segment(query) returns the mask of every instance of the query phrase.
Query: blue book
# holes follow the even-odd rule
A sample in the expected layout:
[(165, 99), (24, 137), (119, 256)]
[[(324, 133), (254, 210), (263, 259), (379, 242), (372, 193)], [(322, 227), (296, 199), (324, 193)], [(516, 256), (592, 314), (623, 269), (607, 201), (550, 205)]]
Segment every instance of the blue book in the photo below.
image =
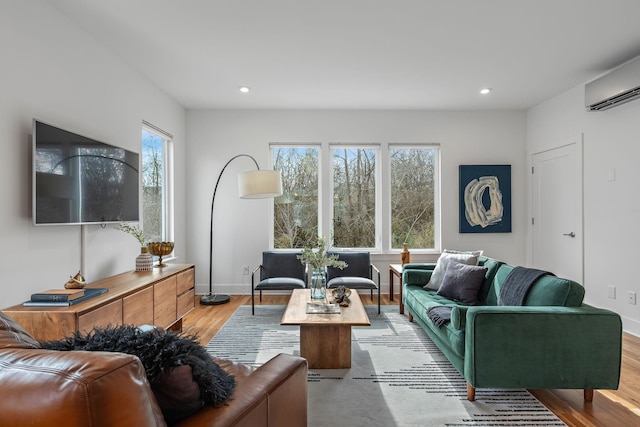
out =
[(91, 298), (108, 292), (108, 288), (85, 288), (84, 296), (75, 299), (70, 301), (27, 301), (23, 303), (23, 306), (35, 306), (62, 307), (74, 305), (82, 302), (87, 300)]

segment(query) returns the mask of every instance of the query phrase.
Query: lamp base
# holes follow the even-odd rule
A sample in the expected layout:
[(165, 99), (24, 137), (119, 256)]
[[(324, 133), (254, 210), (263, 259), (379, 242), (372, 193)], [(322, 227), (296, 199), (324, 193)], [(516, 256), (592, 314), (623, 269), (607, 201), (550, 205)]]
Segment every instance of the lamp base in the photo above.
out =
[(231, 300), (229, 295), (217, 294), (210, 293), (206, 295), (203, 295), (200, 299), (200, 304), (205, 305), (218, 305), (227, 303)]

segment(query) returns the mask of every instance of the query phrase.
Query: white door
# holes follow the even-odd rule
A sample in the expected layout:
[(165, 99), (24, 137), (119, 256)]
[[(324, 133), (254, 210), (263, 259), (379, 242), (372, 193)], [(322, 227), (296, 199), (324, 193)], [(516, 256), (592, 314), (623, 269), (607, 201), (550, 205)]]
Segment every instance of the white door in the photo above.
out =
[(583, 243), (582, 220), (583, 211), (582, 194), (582, 141), (577, 138), (569, 144), (542, 152), (534, 154), (532, 160), (533, 188), (532, 249), (532, 267), (549, 271), (559, 276), (583, 283)]

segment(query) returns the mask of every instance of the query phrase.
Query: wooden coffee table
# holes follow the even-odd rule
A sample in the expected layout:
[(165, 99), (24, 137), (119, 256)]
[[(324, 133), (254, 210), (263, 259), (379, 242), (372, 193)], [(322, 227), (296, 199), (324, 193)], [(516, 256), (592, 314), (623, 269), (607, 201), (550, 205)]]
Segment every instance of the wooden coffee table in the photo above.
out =
[(320, 369), (342, 369), (351, 367), (351, 326), (370, 326), (370, 322), (360, 298), (356, 290), (352, 290), (350, 307), (341, 307), (341, 314), (306, 314), (306, 307), (308, 302), (312, 302), (309, 289), (294, 289), (280, 324), (285, 325), (300, 325), (300, 355), (307, 359), (309, 368)]

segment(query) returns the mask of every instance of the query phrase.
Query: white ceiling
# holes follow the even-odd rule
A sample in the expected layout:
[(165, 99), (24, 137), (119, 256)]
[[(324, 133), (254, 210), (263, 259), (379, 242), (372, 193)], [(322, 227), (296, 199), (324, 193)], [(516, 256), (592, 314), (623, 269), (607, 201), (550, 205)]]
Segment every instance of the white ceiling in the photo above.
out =
[[(640, 0), (159, 0), (48, 0), (61, 11), (186, 108), (401, 109), (462, 110), (525, 110), (566, 90), (586, 82), (640, 54)], [(240, 94), (238, 86), (251, 86), (250, 94)], [(478, 94), (482, 87), (494, 88), (488, 96)]]

